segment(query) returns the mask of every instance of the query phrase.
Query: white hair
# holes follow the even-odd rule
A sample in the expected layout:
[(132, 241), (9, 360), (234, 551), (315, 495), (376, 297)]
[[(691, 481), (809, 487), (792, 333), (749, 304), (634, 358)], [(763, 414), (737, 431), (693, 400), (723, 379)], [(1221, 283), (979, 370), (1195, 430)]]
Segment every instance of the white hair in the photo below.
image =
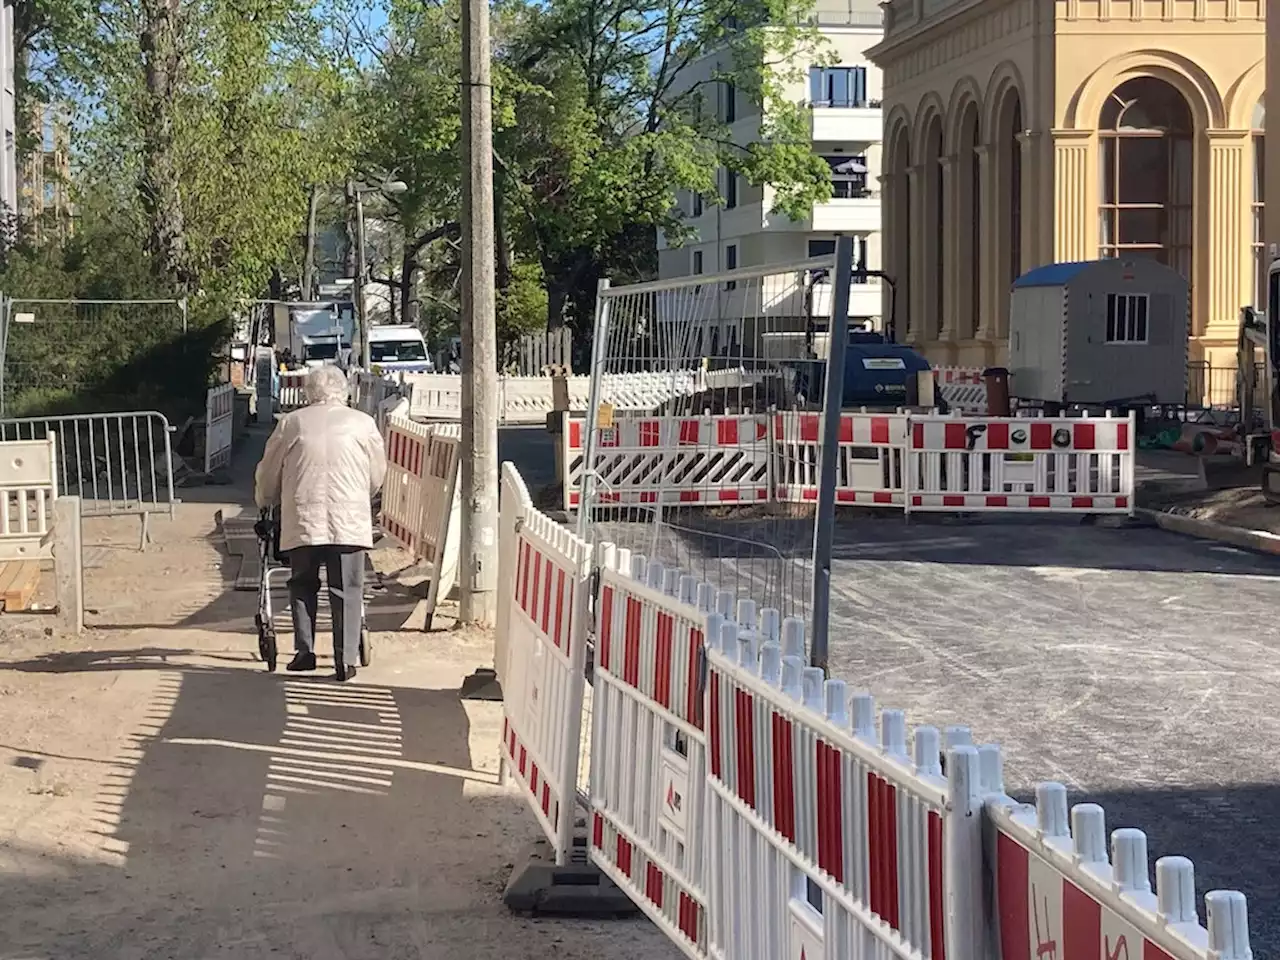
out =
[(304, 389), (308, 404), (336, 403), (347, 403), (349, 390), (347, 379), (338, 367), (331, 365), (323, 365), (312, 370), (305, 379)]

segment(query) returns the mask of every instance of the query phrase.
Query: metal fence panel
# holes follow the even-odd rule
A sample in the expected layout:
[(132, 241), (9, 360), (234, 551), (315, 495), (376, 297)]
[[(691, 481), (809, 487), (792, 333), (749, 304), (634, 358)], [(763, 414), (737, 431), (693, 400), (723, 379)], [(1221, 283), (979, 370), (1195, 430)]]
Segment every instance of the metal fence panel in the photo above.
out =
[(18, 416), (101, 389), (102, 384), (136, 361), (150, 349), (168, 343), (187, 329), (185, 301), (175, 300), (83, 300), (7, 299), (0, 314), (0, 413)]
[(81, 496), (84, 517), (134, 515), (142, 516), (142, 546), (149, 540), (149, 515), (166, 511), (172, 518), (176, 502), (173, 483), (172, 428), (164, 415), (151, 411), (0, 419), (0, 441), (41, 439), (52, 433), (57, 437), (57, 479), (60, 494)]

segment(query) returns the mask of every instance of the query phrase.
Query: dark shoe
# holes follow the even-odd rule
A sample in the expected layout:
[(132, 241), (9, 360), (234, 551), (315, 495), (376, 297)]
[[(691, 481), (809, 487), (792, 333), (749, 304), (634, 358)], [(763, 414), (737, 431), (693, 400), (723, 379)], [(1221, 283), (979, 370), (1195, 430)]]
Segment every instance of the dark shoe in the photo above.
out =
[(311, 671), (317, 669), (317, 663), (315, 653), (297, 652), (286, 668), (289, 671), (296, 672)]
[(355, 678), (357, 671), (357, 667), (353, 665), (338, 666), (335, 675), (336, 682), (343, 682)]

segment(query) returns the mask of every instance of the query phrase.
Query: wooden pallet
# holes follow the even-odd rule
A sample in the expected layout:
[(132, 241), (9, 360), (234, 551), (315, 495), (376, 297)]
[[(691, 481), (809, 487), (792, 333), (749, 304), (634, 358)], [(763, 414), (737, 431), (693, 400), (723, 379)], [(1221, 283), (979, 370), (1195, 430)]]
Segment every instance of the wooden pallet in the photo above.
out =
[(41, 573), (39, 563), (35, 561), (10, 561), (0, 563), (0, 604), (5, 612), (23, 611), (28, 609), (38, 587)]

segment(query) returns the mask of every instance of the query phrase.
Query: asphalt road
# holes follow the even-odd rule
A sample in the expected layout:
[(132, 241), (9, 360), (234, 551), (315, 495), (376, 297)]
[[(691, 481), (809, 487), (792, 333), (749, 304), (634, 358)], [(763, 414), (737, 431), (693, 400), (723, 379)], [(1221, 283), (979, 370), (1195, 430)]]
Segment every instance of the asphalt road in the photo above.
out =
[[(909, 724), (969, 724), (977, 741), (1003, 744), (1008, 792), (1025, 799), (1037, 781), (1056, 780), (1068, 786), (1074, 801), (1087, 798), (1105, 806), (1109, 829), (1132, 825), (1148, 832), (1151, 861), (1167, 853), (1192, 857), (1200, 892), (1228, 886), (1248, 894), (1254, 956), (1280, 956), (1280, 763), (1273, 745), (1280, 743), (1280, 560), (1152, 529), (1087, 526), (1075, 521), (913, 519), (885, 516), (839, 522), (835, 528), (830, 659), (832, 674), (873, 693), (881, 704), (907, 709)], [(770, 592), (804, 605), (812, 530), (808, 522), (755, 519), (735, 522), (700, 520), (716, 534), (667, 533), (660, 551), (666, 560), (728, 583), (767, 579)], [(535, 433), (507, 439), (505, 454), (535, 473), (552, 462)], [(641, 548), (649, 534), (631, 523), (599, 532)], [(708, 563), (708, 553), (732, 558)]]

